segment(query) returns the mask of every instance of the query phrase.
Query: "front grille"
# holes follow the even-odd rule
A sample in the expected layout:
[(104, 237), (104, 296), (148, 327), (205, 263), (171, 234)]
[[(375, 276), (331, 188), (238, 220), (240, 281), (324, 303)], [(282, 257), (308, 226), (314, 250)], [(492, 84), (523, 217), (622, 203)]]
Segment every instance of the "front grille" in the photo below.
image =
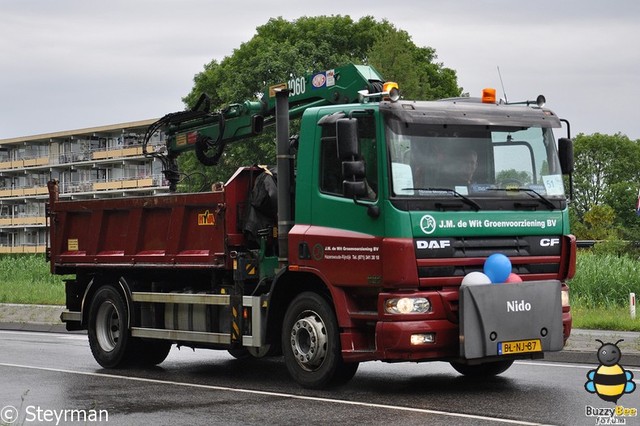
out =
[(560, 267), (561, 245), (561, 238), (557, 236), (525, 236), (521, 237), (501, 237), (489, 238), (485, 237), (441, 238), (420, 238), (414, 240), (419, 278), (433, 279), (447, 277), (459, 282), (460, 278), (471, 272), (482, 271), (485, 259), (492, 254), (501, 253), (510, 258), (514, 272), (520, 275), (535, 275), (539, 279), (549, 279), (558, 274)]

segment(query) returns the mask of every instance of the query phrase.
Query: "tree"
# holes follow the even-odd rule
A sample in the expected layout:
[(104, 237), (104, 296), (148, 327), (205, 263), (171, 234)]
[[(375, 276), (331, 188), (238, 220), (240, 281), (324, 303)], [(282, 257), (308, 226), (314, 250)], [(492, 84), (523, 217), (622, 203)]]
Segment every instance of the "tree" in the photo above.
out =
[[(253, 98), (267, 86), (285, 81), (292, 74), (301, 75), (317, 70), (329, 69), (348, 63), (373, 65), (386, 79), (398, 82), (404, 96), (419, 99), (429, 99), (457, 96), (460, 92), (455, 71), (435, 62), (436, 58), (435, 49), (415, 46), (407, 32), (398, 29), (386, 20), (379, 22), (372, 17), (365, 17), (355, 22), (348, 16), (315, 17), (303, 17), (291, 22), (278, 17), (257, 28), (255, 36), (221, 61), (212, 60), (194, 78), (194, 85), (191, 91), (183, 100), (188, 108), (193, 107), (201, 93), (208, 93), (216, 108), (221, 108), (230, 103)], [(271, 128), (262, 135), (247, 142), (240, 142), (228, 145), (219, 166), (206, 168), (198, 164), (192, 153), (180, 155), (180, 169), (189, 173), (196, 172), (206, 176), (205, 180), (211, 181), (224, 180), (240, 165), (256, 163), (273, 163), (275, 158), (274, 132)], [(297, 126), (292, 123), (292, 133)]]
[(430, 100), (461, 95), (461, 90), (457, 85), (457, 79), (454, 71), (445, 67), (440, 63), (434, 62), (437, 57), (434, 49), (427, 47), (418, 47), (413, 44), (409, 35), (405, 31), (399, 30), (379, 36), (369, 50), (369, 63), (373, 64), (387, 80), (399, 82), (403, 95), (408, 98)]
[(580, 235), (580, 239), (601, 240), (614, 239), (618, 237), (615, 227), (616, 216), (613, 208), (605, 204), (595, 205), (588, 211), (584, 215), (583, 221), (575, 225), (574, 232)]
[[(636, 239), (640, 236), (638, 229), (638, 219), (635, 213), (635, 207), (637, 194), (640, 187), (640, 141), (633, 141), (621, 134), (609, 135), (596, 133), (591, 135), (580, 134), (575, 138), (574, 145), (575, 169), (573, 178), (574, 184), (574, 197), (572, 201), (571, 211), (574, 230), (579, 238), (588, 238), (584, 235), (580, 235), (577, 230), (589, 228), (587, 213), (591, 211), (597, 206), (605, 206), (612, 209), (614, 224), (618, 229), (621, 238)], [(600, 217), (603, 212), (596, 209), (592, 216)]]

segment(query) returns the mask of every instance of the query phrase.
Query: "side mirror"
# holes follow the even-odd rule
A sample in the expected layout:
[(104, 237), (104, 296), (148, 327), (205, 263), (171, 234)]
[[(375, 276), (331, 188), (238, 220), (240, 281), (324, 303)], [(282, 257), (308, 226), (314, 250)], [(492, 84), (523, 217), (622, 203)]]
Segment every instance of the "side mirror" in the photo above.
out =
[(351, 118), (345, 118), (337, 120), (336, 125), (337, 146), (338, 152), (338, 158), (342, 160), (352, 160), (359, 155), (358, 138), (358, 123), (357, 119)]
[(336, 130), (338, 157), (342, 162), (343, 192), (345, 197), (357, 199), (356, 198), (367, 196), (367, 189), (365, 181), (366, 176), (365, 169), (365, 162), (359, 159), (358, 126), (358, 119), (350, 118), (341, 118), (336, 121)]
[(361, 198), (367, 196), (367, 187), (365, 181), (366, 176), (365, 167), (365, 163), (362, 159), (357, 161), (342, 161), (343, 191), (344, 196), (350, 198)]
[(565, 138), (560, 138), (558, 141), (559, 161), (561, 166), (562, 174), (566, 175), (570, 175), (574, 170), (574, 158), (573, 143), (571, 139)]

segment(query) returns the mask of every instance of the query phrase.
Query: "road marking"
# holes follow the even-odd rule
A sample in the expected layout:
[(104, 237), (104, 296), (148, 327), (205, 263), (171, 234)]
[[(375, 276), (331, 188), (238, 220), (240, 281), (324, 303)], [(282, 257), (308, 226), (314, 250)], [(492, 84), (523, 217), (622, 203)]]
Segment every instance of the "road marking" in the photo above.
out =
[[(592, 364), (566, 364), (554, 362), (544, 362), (522, 361), (516, 361), (515, 364), (537, 366), (550, 367), (569, 368), (586, 369), (591, 370), (597, 368), (599, 364), (596, 363)], [(629, 368), (625, 367), (623, 368), (627, 371), (640, 372), (640, 369), (636, 368)], [(624, 366), (624, 362), (621, 363)]]
[(25, 336), (42, 337), (52, 338), (64, 340), (87, 341), (87, 336), (82, 334), (68, 334), (62, 333), (30, 332), (18, 331), (0, 330), (0, 334), (6, 334), (25, 337)]
[(64, 339), (75, 340), (87, 340), (86, 334), (73, 334), (50, 332), (36, 332), (13, 330), (0, 330), (0, 334), (5, 334), (25, 336), (26, 335), (35, 336)]
[(131, 381), (187, 387), (202, 389), (232, 392), (268, 396), (273, 396), (292, 399), (319, 402), (365, 407), (426, 414), (431, 414), (452, 417), (490, 421), (500, 423), (523, 425), (542, 425), (542, 423), (537, 423), (476, 415), (410, 407), (403, 407), (372, 403), (334, 399), (265, 391), (199, 384), (145, 378), (121, 376), (117, 375), (91, 372), (87, 372), (53, 368), (24, 365), (8, 363), (0, 363), (0, 366), (14, 368), (18, 368), (59, 373), (63, 373)]

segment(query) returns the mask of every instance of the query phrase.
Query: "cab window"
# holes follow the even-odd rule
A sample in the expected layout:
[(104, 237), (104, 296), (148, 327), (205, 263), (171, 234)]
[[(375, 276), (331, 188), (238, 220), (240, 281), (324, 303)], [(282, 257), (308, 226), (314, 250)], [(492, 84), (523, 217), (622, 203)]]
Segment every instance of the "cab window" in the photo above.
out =
[[(335, 123), (328, 123), (322, 126), (320, 153), (320, 167), (319, 186), (322, 193), (343, 197), (343, 187), (342, 164), (338, 156), (337, 151), (336, 128)], [(378, 174), (377, 145), (375, 121), (374, 117), (369, 115), (357, 116), (358, 122), (358, 130), (360, 159), (364, 160), (366, 164), (366, 179), (369, 191), (366, 198), (371, 199), (376, 199), (378, 191)]]

